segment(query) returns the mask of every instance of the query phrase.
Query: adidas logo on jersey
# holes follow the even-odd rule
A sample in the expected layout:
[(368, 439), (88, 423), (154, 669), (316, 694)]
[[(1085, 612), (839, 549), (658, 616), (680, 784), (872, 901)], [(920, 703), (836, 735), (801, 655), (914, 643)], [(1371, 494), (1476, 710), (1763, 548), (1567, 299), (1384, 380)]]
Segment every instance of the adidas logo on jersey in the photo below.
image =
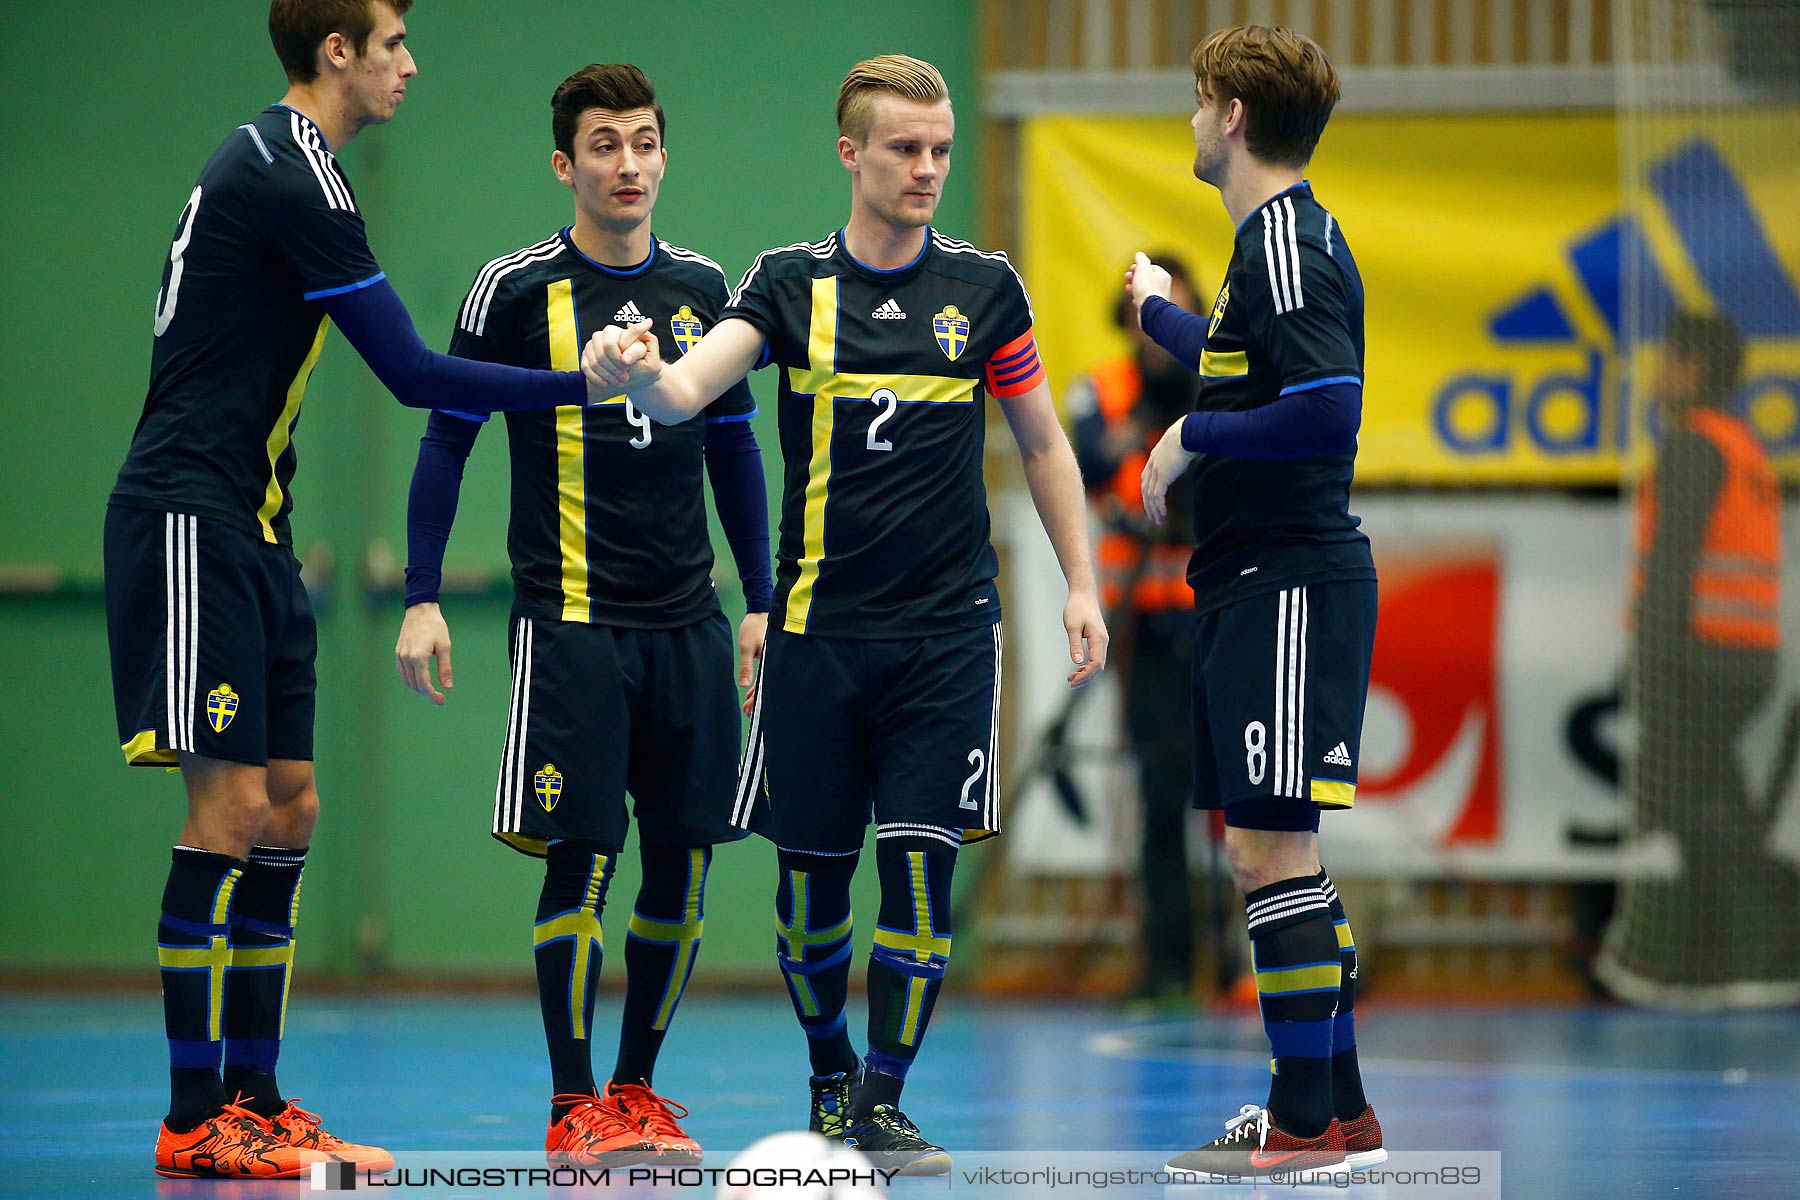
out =
[(890, 298), (872, 312), (872, 318), (884, 320), (905, 320), (907, 315), (893, 298)]
[(636, 306), (634, 301), (628, 300), (614, 315), (613, 319), (616, 324), (627, 325), (643, 322), (647, 319)]
[(1352, 761), (1347, 749), (1346, 744), (1340, 741), (1332, 750), (1325, 755), (1323, 761), (1329, 764), (1345, 767), (1352, 767)]

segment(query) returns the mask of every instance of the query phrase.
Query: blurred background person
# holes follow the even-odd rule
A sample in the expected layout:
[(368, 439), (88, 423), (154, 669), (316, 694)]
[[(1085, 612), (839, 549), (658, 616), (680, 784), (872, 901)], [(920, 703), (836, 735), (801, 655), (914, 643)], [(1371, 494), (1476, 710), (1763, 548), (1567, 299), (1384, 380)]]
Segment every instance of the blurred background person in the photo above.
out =
[[(1130, 353), (1100, 361), (1070, 384), (1066, 401), (1083, 482), (1103, 530), (1098, 546), (1103, 607), (1117, 631), (1113, 658), (1124, 688), (1126, 739), (1137, 768), (1141, 803), (1142, 973), (1128, 994), (1131, 1001), (1180, 1008), (1191, 1002), (1195, 954), (1185, 830), (1191, 792), (1187, 690), (1192, 655), (1193, 595), (1184, 575), (1191, 552), (1191, 476), (1178, 481), (1169, 508), (1182, 517), (1158, 528), (1144, 516), (1139, 481), (1148, 453), (1166, 428), (1193, 408), (1199, 379), (1141, 331), (1128, 297), (1120, 297), (1110, 315), (1130, 339)], [(1178, 257), (1162, 251), (1155, 258), (1173, 277), (1172, 301), (1191, 311), (1198, 305), (1191, 274)]]
[[(1755, 928), (1769, 911), (1793, 913), (1800, 898), (1793, 867), (1768, 853), (1768, 832), (1793, 760), (1792, 719), (1773, 776), (1770, 796), (1754, 795), (1738, 753), (1742, 734), (1774, 692), (1780, 646), (1781, 492), (1759, 437), (1733, 407), (1745, 351), (1737, 326), (1726, 318), (1679, 311), (1667, 324), (1653, 386), (1663, 436), (1654, 466), (1638, 489), (1632, 642), (1629, 650), (1625, 702), (1638, 721), (1636, 772), (1627, 776), (1631, 833), (1673, 835), (1680, 864), (1674, 876), (1632, 879), (1627, 885), (1626, 920), (1615, 921), (1602, 979), (1623, 962), (1629, 972), (1673, 973), (1657, 982), (1701, 986), (1764, 975), (1772, 930)], [(1634, 945), (1646, 931), (1657, 931), (1656, 947)], [(1730, 872), (1705, 869), (1724, 861), (1736, 864)]]

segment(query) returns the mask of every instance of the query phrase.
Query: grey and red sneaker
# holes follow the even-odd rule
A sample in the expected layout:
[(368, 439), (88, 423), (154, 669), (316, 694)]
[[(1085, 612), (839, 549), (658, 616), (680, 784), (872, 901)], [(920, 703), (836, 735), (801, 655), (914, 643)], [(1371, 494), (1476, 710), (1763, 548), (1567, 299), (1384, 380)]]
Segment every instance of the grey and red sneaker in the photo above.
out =
[(1381, 1128), (1372, 1107), (1366, 1105), (1364, 1111), (1352, 1121), (1342, 1123), (1346, 1155), (1346, 1165), (1353, 1170), (1374, 1166), (1387, 1161), (1388, 1155), (1384, 1147)]
[(1166, 1166), (1171, 1176), (1203, 1183), (1208, 1177), (1268, 1175), (1277, 1171), (1292, 1179), (1296, 1173), (1344, 1166), (1346, 1162), (1345, 1140), (1341, 1124), (1334, 1118), (1323, 1133), (1313, 1138), (1299, 1138), (1274, 1125), (1266, 1108), (1248, 1103), (1226, 1124), (1227, 1134), (1204, 1146), (1176, 1156)]

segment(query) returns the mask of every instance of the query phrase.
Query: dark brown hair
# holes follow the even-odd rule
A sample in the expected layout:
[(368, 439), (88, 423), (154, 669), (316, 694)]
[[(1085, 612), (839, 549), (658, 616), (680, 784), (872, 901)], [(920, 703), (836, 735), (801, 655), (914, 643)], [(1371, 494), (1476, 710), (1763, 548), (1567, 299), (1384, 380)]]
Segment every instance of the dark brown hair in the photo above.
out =
[(398, 16), (404, 16), (414, 0), (272, 0), (269, 15), (269, 30), (272, 43), (290, 83), (309, 83), (318, 77), (317, 56), (318, 46), (333, 32), (341, 33), (359, 55), (364, 53), (376, 22), (371, 10), (376, 3), (388, 5)]
[(572, 159), (574, 155), (574, 135), (581, 114), (590, 109), (624, 112), (647, 108), (652, 110), (656, 118), (659, 142), (665, 139), (666, 125), (664, 113), (656, 98), (654, 87), (639, 67), (628, 63), (590, 64), (568, 77), (556, 88), (552, 98), (552, 128), (555, 147)]
[(1236, 98), (1246, 107), (1246, 144), (1252, 155), (1266, 163), (1303, 168), (1309, 161), (1342, 91), (1338, 73), (1322, 49), (1312, 39), (1283, 27), (1243, 26), (1216, 31), (1198, 45), (1192, 55), (1193, 71), (1201, 93), (1221, 106)]

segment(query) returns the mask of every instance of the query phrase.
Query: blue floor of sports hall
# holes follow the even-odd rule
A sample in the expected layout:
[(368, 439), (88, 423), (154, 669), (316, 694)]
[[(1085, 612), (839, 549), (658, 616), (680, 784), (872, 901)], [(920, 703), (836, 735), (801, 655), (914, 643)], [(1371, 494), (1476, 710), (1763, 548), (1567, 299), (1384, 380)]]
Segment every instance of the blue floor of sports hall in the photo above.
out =
[[(1358, 1025), (1365, 1076), (1392, 1149), (1500, 1150), (1506, 1197), (1788, 1197), (1800, 1195), (1800, 1013), (1694, 1017), (1611, 1009), (1432, 1010), (1370, 1007)], [(904, 1102), (926, 1133), (953, 1150), (1143, 1150), (1148, 1165), (1163, 1151), (1211, 1139), (1240, 1104), (1265, 1095), (1268, 1063), (1256, 1020), (1237, 1016), (1134, 1022), (1103, 1006), (991, 1004), (951, 993), (940, 1007)], [(548, 1086), (535, 1000), (371, 998), (295, 997), (281, 1069), (283, 1082), (340, 1133), (400, 1150), (541, 1151)], [(287, 1196), (307, 1183), (223, 1184), (156, 1180), (150, 1169), (152, 1141), (166, 1101), (160, 1008), (154, 997), (0, 996), (0, 1196)], [(805, 1122), (802, 1040), (782, 995), (742, 998), (691, 996), (683, 1005), (658, 1068), (658, 1089), (693, 1110), (685, 1128), (704, 1145), (721, 1151)], [(896, 1194), (937, 1195), (943, 1182), (902, 1179)], [(1034, 1194), (1016, 1188), (987, 1191), (958, 1179), (951, 1196)], [(618, 996), (602, 996), (599, 1028), (616, 1020)], [(1251, 1194), (1248, 1189), (1170, 1188), (1189, 1195)]]

